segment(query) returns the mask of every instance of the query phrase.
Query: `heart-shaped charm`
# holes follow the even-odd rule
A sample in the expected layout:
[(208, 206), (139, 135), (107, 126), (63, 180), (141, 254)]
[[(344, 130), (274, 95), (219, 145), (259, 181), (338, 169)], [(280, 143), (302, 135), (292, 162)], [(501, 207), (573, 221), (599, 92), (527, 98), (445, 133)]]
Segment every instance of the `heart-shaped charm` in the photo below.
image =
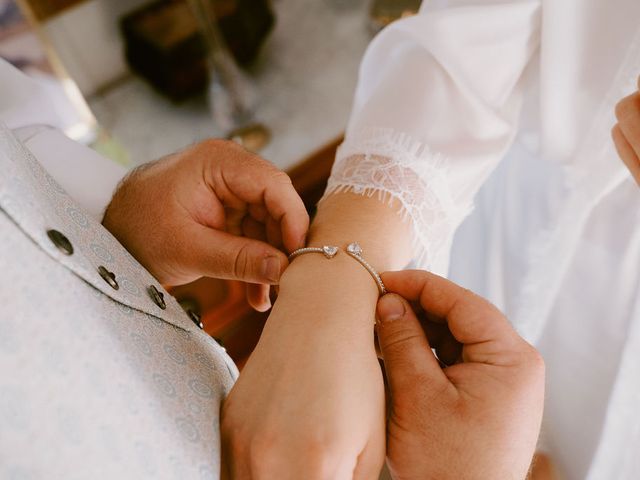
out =
[(336, 255), (338, 251), (338, 247), (334, 246), (324, 246), (323, 245), (322, 250), (326, 258), (332, 258)]
[(362, 249), (358, 243), (356, 242), (352, 242), (354, 243), (350, 243), (347, 247), (347, 252), (352, 254), (360, 256), (362, 253)]

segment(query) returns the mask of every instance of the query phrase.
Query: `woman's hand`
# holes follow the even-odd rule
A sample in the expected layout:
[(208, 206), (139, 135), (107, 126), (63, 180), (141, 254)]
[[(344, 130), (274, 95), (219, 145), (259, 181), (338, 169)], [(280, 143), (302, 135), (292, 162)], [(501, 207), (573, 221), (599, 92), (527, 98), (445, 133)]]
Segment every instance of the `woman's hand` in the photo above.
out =
[(342, 252), (329, 261), (320, 254), (309, 254), (296, 259), (282, 276), (279, 296), (258, 344), (223, 406), (221, 430), (223, 446), (223, 478), (244, 479), (372, 479), (378, 477), (384, 458), (384, 392), (382, 376), (373, 341), (375, 304), (377, 296), (375, 284), (362, 267)]
[[(279, 295), (257, 346), (224, 404), (222, 413), (223, 473), (235, 479), (373, 479), (378, 477), (385, 451), (384, 392), (383, 380), (374, 345), (375, 308), (378, 297), (377, 286), (367, 271), (343, 251), (330, 260), (317, 253), (299, 256), (282, 275)], [(335, 245), (343, 248), (352, 241), (359, 241), (364, 251), (364, 258), (379, 270), (402, 267), (408, 260), (410, 253), (410, 234), (397, 212), (397, 205), (349, 193), (341, 193), (329, 197), (321, 202), (309, 234), (309, 246)]]
[(258, 310), (267, 310), (271, 305), (268, 294), (270, 284), (278, 284), (281, 273), (289, 263), (283, 250), (291, 251), (303, 246), (309, 223), (308, 215), (288, 176), (269, 163), (231, 141), (209, 140), (133, 171), (119, 187), (105, 213), (103, 224), (162, 284), (180, 285), (204, 276), (249, 282), (247, 293), (249, 302)]
[[(630, 171), (637, 183), (640, 185), (640, 91), (638, 91), (622, 99), (616, 106), (616, 115), (618, 122), (613, 128), (612, 135), (615, 145), (619, 155)], [(640, 90), (640, 76), (638, 79), (638, 86)]]

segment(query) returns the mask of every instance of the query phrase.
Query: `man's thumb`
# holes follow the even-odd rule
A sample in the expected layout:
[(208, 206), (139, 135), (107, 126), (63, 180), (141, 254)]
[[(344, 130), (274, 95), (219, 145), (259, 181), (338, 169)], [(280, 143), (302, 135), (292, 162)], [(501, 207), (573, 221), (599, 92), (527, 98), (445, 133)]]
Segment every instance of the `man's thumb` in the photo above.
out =
[(259, 284), (278, 284), (281, 274), (288, 264), (286, 255), (270, 245), (264, 242), (219, 231), (209, 231), (207, 236), (192, 244), (192, 251), (197, 250), (198, 263), (203, 275), (218, 278), (236, 280)]
[(384, 295), (379, 299), (377, 307), (377, 332), (379, 345), (381, 350), (389, 383), (392, 393), (412, 390), (416, 381), (447, 381), (430, 346), (420, 323), (410, 305), (405, 299), (394, 293)]

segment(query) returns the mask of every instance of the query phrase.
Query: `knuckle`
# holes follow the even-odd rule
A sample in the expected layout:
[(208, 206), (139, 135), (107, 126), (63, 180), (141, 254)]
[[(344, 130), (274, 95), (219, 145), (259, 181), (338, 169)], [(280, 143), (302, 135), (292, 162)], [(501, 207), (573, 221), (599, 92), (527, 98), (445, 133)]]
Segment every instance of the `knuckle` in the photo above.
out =
[(402, 353), (406, 344), (417, 340), (420, 338), (420, 334), (407, 328), (403, 328), (391, 329), (387, 328), (383, 333), (379, 339), (381, 347), (386, 354), (391, 354), (394, 352)]
[(251, 256), (249, 250), (249, 245), (245, 243), (239, 246), (239, 248), (236, 253), (234, 262), (232, 266), (232, 274), (237, 278), (243, 278), (250, 274), (252, 265), (251, 262)]
[(331, 473), (334, 472), (337, 462), (337, 457), (328, 443), (321, 440), (311, 438), (306, 441), (304, 445), (305, 449), (305, 461), (308, 471), (314, 472), (314, 478), (320, 479), (331, 478)]
[(478, 304), (484, 306), (486, 309), (486, 313), (495, 317), (495, 319), (506, 320), (506, 316), (504, 314), (497, 306), (487, 299), (476, 293), (470, 290), (467, 290), (468, 294), (474, 298)]
[(624, 101), (625, 100), (620, 100), (622, 101), (617, 102), (614, 108), (614, 111), (616, 119), (620, 120), (623, 113), (624, 107), (623, 103)]
[(292, 183), (291, 179), (288, 174), (285, 173), (285, 172), (274, 167), (274, 172), (273, 170), (272, 177), (273, 181), (281, 185), (292, 185)]
[(624, 122), (628, 120), (632, 116), (640, 114), (640, 108), (638, 105), (638, 101), (637, 96), (629, 96), (619, 101), (615, 106), (615, 115), (619, 122)]
[(521, 372), (520, 379), (524, 384), (532, 386), (537, 385), (544, 381), (545, 373), (545, 362), (543, 357), (538, 350), (531, 345), (523, 341), (524, 346), (520, 347), (518, 351), (514, 353), (514, 358), (519, 366), (519, 371)]
[(538, 350), (531, 346), (530, 346), (528, 363), (535, 372), (540, 373), (544, 373), (546, 368), (544, 359), (542, 355)]
[(619, 140), (620, 135), (621, 137), (621, 132), (620, 127), (618, 123), (617, 123), (612, 127), (611, 132), (611, 136), (613, 140), (613, 141), (617, 143)]
[(198, 143), (197, 147), (207, 152), (213, 151), (217, 151), (227, 146), (230, 141), (216, 138), (208, 138)]
[(216, 138), (209, 138), (202, 141), (195, 146), (195, 149), (202, 155), (212, 160), (216, 163), (224, 163), (227, 161), (231, 161), (235, 164), (243, 165), (246, 156), (250, 154), (244, 150), (242, 146), (231, 140)]
[(258, 174), (263, 175), (262, 181), (268, 180), (277, 176), (278, 173), (283, 173), (271, 162), (252, 152), (247, 151), (243, 147), (236, 144), (236, 147), (242, 149), (236, 151), (235, 161), (239, 163), (248, 170), (253, 170)]
[(295, 448), (290, 444), (279, 441), (280, 436), (274, 431), (264, 430), (253, 435), (249, 443), (248, 452), (251, 471), (261, 478), (267, 478), (274, 473), (290, 466), (293, 460), (296, 464), (296, 468), (302, 468), (307, 472), (311, 472), (312, 476), (304, 478), (317, 479), (332, 478), (331, 473), (335, 470), (336, 456), (332, 454), (329, 443), (313, 437), (309, 432), (299, 441), (295, 442)]
[(462, 287), (459, 288), (461, 288), (463, 296), (474, 298), (478, 297), (476, 293), (468, 288), (460, 286)]
[(210, 137), (205, 139), (201, 142), (201, 145), (206, 146), (216, 146), (226, 142), (224, 140), (217, 138)]

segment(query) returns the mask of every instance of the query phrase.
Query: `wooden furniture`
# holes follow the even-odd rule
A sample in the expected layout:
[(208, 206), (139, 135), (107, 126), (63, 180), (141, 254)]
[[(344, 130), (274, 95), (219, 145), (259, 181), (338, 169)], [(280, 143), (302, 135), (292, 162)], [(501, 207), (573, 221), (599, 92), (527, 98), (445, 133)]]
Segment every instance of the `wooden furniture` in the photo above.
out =
[(46, 20), (58, 14), (71, 7), (84, 2), (86, 0), (20, 0), (18, 2), (23, 10), (28, 12), (37, 20), (41, 22)]
[[(268, 314), (254, 311), (247, 303), (245, 297), (245, 286), (240, 282), (203, 278), (190, 284), (174, 288), (171, 292), (181, 303), (198, 312), (201, 316), (205, 331), (222, 343), (241, 369), (257, 343)], [(317, 203), (323, 194), (333, 163), (337, 147), (341, 141), (340, 137), (312, 155), (288, 172), (294, 186), (301, 196), (308, 211), (313, 215)]]

